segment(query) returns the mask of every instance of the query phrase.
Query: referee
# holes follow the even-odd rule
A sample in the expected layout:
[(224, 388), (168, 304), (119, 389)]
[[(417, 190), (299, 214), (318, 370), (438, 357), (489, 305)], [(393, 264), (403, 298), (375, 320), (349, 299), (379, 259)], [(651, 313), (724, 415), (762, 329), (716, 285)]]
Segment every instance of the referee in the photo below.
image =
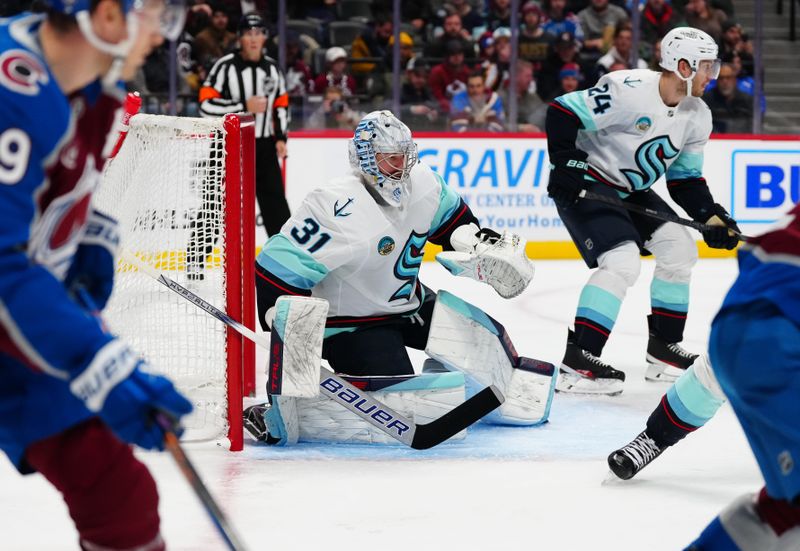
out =
[(199, 93), (201, 115), (208, 117), (218, 117), (230, 113), (246, 111), (255, 114), (256, 158), (256, 196), (265, 229), (268, 235), (276, 235), (290, 216), (288, 205), (285, 198), (279, 159), (286, 157), (286, 135), (289, 118), (289, 101), (284, 78), (275, 61), (265, 55), (263, 51), (267, 36), (266, 26), (260, 15), (252, 13), (242, 16), (238, 28), (241, 49), (217, 59)]

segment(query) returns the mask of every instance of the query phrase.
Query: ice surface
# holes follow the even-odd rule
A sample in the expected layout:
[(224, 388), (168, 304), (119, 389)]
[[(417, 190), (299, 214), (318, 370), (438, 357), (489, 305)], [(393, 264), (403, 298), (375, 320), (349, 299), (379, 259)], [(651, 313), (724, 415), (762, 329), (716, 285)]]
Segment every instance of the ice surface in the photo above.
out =
[[(272, 448), (246, 442), (246, 450), (236, 455), (213, 443), (186, 445), (204, 479), (252, 550), (338, 550), (343, 549), (415, 550), (554, 550), (673, 551), (686, 546), (718, 511), (736, 496), (762, 487), (762, 479), (734, 415), (727, 405), (703, 428), (664, 454), (630, 482), (607, 481), (606, 455), (637, 435), (668, 385), (643, 381), (652, 261), (645, 261), (641, 277), (624, 303), (603, 358), (628, 374), (624, 394), (611, 399), (556, 395), (549, 424), (532, 428), (475, 427), (464, 441), (421, 452), (399, 447), (300, 445), (294, 448)], [(488, 287), (469, 280), (451, 277), (435, 263), (424, 263), (420, 279), (433, 289), (443, 287), (484, 309), (506, 326), (520, 354), (558, 363), (581, 288), (590, 272), (578, 261), (540, 261), (530, 289), (517, 298), (505, 302)], [(76, 535), (60, 497), (40, 476), (19, 477), (6, 461), (0, 461), (0, 550), (75, 550)], [(173, 551), (225, 548), (168, 454), (140, 453), (140, 457), (150, 466), (159, 483), (164, 537)], [(736, 272), (734, 260), (701, 260), (694, 273), (685, 347), (695, 352), (705, 348), (711, 320)], [(412, 355), (421, 364), (422, 353)]]

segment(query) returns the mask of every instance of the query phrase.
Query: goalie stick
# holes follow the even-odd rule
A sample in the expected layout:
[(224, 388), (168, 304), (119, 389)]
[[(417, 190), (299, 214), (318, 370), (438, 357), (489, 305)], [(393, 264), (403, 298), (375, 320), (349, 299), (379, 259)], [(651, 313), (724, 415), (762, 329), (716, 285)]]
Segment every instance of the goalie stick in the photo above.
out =
[[(425, 424), (416, 424), (411, 420), (399, 414), (368, 395), (334, 373), (324, 370), (320, 373), (320, 390), (328, 397), (391, 437), (415, 449), (421, 450), (431, 448), (455, 435), (498, 407), (503, 403), (504, 397), (496, 387), (489, 386), (438, 419)], [(266, 350), (270, 350), (270, 341), (246, 327), (200, 297), (176, 282), (168, 278), (130, 252), (123, 249), (121, 255), (124, 260), (204, 311), (230, 327)]]
[[(585, 190), (581, 190), (579, 197), (604, 203), (622, 208), (634, 212), (667, 222), (671, 222), (690, 227), (702, 233), (702, 232), (715, 227), (707, 224), (688, 219), (682, 218), (672, 213), (659, 211), (634, 204), (625, 202), (616, 198), (592, 192)], [(753, 238), (729, 228), (741, 241), (750, 242)]]

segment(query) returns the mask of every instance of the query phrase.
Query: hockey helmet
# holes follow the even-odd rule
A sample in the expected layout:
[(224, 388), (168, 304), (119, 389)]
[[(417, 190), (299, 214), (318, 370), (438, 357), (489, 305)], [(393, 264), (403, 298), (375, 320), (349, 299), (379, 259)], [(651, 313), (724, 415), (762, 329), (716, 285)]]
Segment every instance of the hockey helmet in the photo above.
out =
[[(718, 46), (711, 36), (701, 30), (690, 27), (679, 27), (671, 30), (663, 37), (661, 44), (661, 55), (660, 66), (665, 69), (674, 72), (683, 80), (690, 81), (700, 69), (700, 62), (705, 61), (711, 61), (708, 70), (712, 79), (717, 79), (721, 63), (718, 57)], [(681, 58), (687, 61), (693, 73), (688, 77), (682, 76), (677, 68)]]
[[(388, 110), (370, 112), (360, 121), (355, 130), (354, 136), (349, 145), (350, 163), (354, 170), (360, 172), (388, 204), (397, 207), (403, 206), (408, 193), (406, 187), (410, 172), (417, 161), (417, 146), (413, 141), (409, 128)], [(382, 159), (377, 159), (379, 153)]]

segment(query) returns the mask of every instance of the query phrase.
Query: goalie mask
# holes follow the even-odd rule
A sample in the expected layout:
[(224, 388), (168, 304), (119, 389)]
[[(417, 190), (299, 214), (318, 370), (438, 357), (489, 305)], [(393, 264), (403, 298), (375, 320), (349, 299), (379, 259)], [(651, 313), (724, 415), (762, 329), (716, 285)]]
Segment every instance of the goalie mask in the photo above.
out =
[(360, 172), (365, 179), (389, 205), (402, 208), (408, 195), (407, 185), (410, 172), (417, 161), (417, 145), (413, 142), (410, 129), (389, 111), (384, 110), (371, 112), (362, 119), (355, 130), (354, 137), (349, 146), (350, 162), (353, 169)]
[[(687, 82), (687, 95), (691, 95), (692, 81), (699, 71), (707, 71), (711, 79), (716, 79), (719, 73), (721, 63), (718, 57), (718, 47), (712, 37), (702, 30), (689, 27), (678, 27), (668, 32), (662, 40), (660, 67), (673, 72), (682, 80)], [(687, 78), (680, 74), (678, 67), (680, 59), (686, 60), (693, 72)]]

